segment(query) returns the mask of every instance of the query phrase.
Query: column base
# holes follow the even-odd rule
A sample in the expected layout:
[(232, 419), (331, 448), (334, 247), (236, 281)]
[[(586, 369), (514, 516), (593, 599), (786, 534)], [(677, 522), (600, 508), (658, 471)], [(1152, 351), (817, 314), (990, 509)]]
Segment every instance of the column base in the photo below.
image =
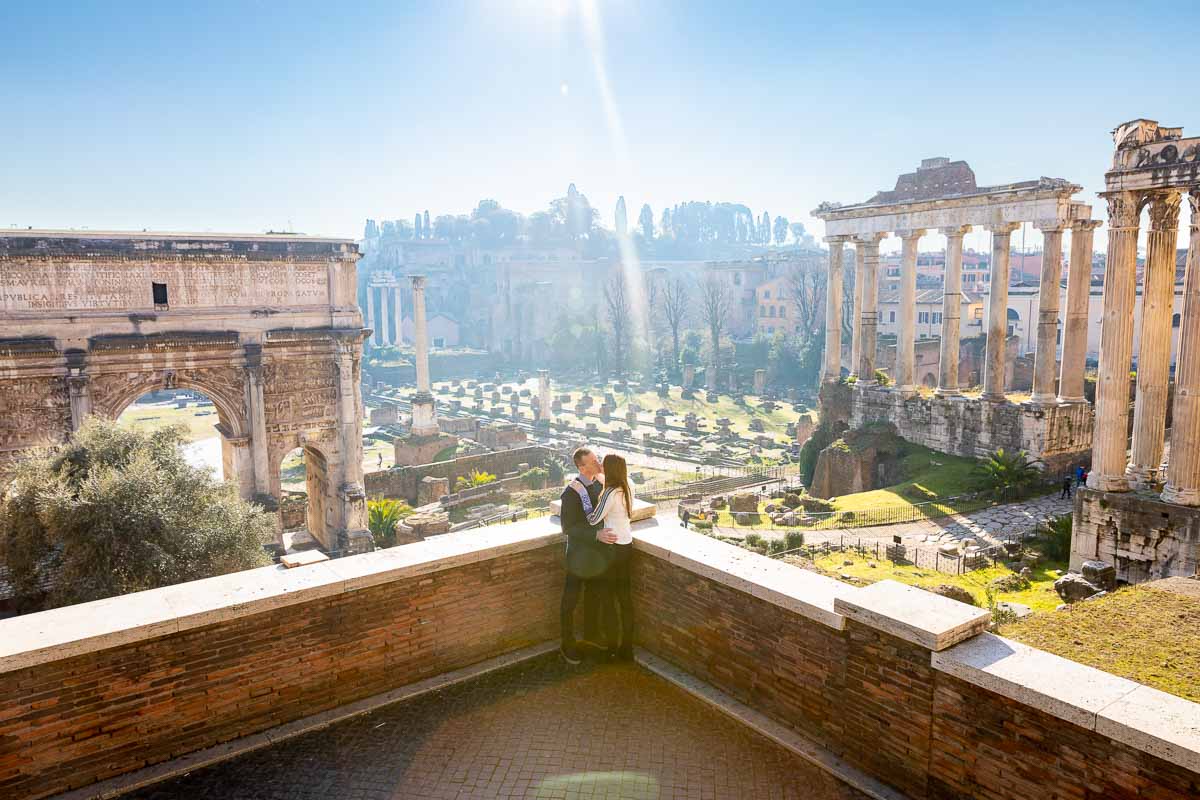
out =
[(1052, 394), (1033, 394), (1030, 398), (1024, 405), (1043, 407), (1057, 405), (1057, 397)]
[(1007, 396), (1004, 394), (996, 394), (985, 392), (981, 394), (980, 399), (987, 402), (996, 403), (1007, 403)]
[(1168, 483), (1160, 495), (1163, 502), (1179, 505), (1195, 507), (1200, 506), (1200, 489), (1192, 488), (1182, 488), (1176, 487)]
[(902, 386), (897, 386), (892, 390), (905, 397), (910, 397), (918, 395), (918, 388), (914, 385), (906, 385)]
[(1098, 491), (1122, 493), (1131, 491), (1131, 487), (1128, 479), (1123, 475), (1111, 476), (1113, 475), (1101, 475), (1093, 472), (1088, 475), (1086, 484), (1089, 489), (1093, 489)]
[(962, 395), (961, 390), (954, 388), (939, 387), (935, 389), (935, 396), (943, 398), (959, 397)]
[(1158, 468), (1143, 467), (1132, 463), (1127, 467), (1125, 475), (1132, 486), (1138, 489), (1144, 489), (1159, 490), (1162, 483), (1162, 470)]
[(1085, 404), (1088, 402), (1086, 398), (1082, 396), (1076, 397), (1068, 397), (1059, 395), (1056, 402), (1061, 405), (1076, 404)]

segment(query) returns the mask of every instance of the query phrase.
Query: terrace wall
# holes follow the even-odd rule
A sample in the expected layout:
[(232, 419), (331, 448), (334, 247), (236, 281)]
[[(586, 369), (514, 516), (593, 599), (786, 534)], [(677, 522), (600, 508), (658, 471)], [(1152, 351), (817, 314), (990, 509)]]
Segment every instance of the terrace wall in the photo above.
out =
[[(1200, 797), (1200, 706), (982, 631), (988, 613), (889, 580), (859, 589), (655, 520), (636, 523), (634, 575), (639, 645), (647, 652), (789, 729), (860, 777), (881, 782), (916, 800), (1018, 800), (1047, 797), (1117, 800)], [(0, 621), (0, 796), (40, 798), (218, 745), (234, 750), (245, 739), (274, 741), (318, 714), (555, 638), (563, 549), (555, 519), (534, 519), (288, 570), (272, 567)]]

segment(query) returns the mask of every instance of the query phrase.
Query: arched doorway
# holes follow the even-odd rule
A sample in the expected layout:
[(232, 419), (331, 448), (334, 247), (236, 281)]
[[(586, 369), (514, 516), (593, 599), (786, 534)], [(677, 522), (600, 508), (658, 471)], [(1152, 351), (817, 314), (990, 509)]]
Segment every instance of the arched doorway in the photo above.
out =
[(288, 550), (310, 549), (327, 540), (335, 524), (327, 498), (331, 490), (330, 463), (326, 455), (313, 444), (304, 444), (284, 453), (278, 463), (278, 488), (280, 523), (280, 540)]
[(226, 436), (231, 429), (210, 397), (203, 392), (189, 389), (156, 389), (140, 395), (121, 410), (116, 418), (119, 425), (141, 431), (156, 431), (175, 424), (186, 428), (184, 454), (188, 462), (194, 466), (210, 470), (217, 479), (237, 480), (237, 466)]

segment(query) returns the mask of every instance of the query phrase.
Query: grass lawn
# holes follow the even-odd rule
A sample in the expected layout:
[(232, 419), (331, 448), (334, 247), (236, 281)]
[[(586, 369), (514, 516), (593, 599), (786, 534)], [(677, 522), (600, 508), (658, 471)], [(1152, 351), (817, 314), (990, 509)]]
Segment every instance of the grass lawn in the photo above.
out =
[(118, 418), (119, 424), (141, 431), (154, 431), (176, 424), (181, 424), (188, 429), (187, 440), (193, 442), (219, 436), (214, 427), (220, 422), (215, 406), (197, 407), (194, 402), (182, 409), (176, 408), (174, 402), (136, 404), (128, 407)]
[[(895, 509), (897, 519), (907, 519), (914, 505), (939, 498), (949, 498), (965, 494), (977, 487), (973, 471), (977, 462), (973, 459), (938, 453), (915, 444), (908, 444), (909, 452), (903, 459), (903, 474), (911, 476), (908, 480), (889, 487), (832, 498), (835, 510), (859, 513), (870, 511), (875, 518), (883, 514), (882, 523), (887, 521), (887, 510)], [(986, 501), (975, 500), (951, 504), (934, 503), (927, 506), (932, 516), (977, 509), (987, 505)]]
[(1200, 596), (1188, 596), (1143, 585), (1121, 589), (1105, 597), (1074, 604), (1062, 612), (1035, 616), (1005, 627), (1004, 636), (1055, 654), (1150, 686), (1195, 702), (1200, 702)]
[[(975, 597), (978, 606), (987, 608), (986, 589), (993, 580), (1012, 575), (1012, 570), (1002, 564), (960, 575), (954, 575), (927, 568), (894, 564), (885, 560), (875, 561), (863, 558), (851, 553), (834, 553), (816, 560), (818, 569), (835, 577), (844, 574), (859, 581), (871, 583), (888, 578), (908, 585), (930, 588), (945, 584), (957, 586), (967, 590)], [(1039, 618), (1045, 612), (1052, 612), (1061, 602), (1052, 585), (1066, 567), (1065, 563), (1043, 563), (1034, 570), (1030, 589), (1008, 592), (996, 592), (995, 600), (1020, 603), (1028, 606), (1035, 612), (1029, 619)], [(1005, 627), (1005, 635), (1016, 628), (1016, 624)], [(852, 565), (846, 566), (843, 561), (853, 561)], [(873, 568), (867, 565), (873, 561), (877, 566)]]

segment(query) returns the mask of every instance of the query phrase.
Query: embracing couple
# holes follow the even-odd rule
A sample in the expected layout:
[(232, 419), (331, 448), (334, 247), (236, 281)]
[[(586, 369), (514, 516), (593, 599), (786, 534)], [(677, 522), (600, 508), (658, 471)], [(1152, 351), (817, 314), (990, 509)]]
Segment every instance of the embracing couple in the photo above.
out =
[[(582, 659), (580, 644), (605, 654), (609, 659), (632, 660), (633, 615), (630, 576), (630, 559), (632, 551), (631, 523), (633, 496), (629, 483), (625, 458), (611, 454), (605, 456), (602, 464), (590, 448), (581, 447), (572, 454), (578, 473), (562, 492), (560, 516), (562, 529), (567, 538), (566, 566), (567, 572), (561, 606), (561, 655), (569, 664), (579, 664)], [(584, 602), (584, 638), (577, 643), (574, 634), (575, 609), (582, 593)], [(604, 643), (599, 642), (602, 626)]]

